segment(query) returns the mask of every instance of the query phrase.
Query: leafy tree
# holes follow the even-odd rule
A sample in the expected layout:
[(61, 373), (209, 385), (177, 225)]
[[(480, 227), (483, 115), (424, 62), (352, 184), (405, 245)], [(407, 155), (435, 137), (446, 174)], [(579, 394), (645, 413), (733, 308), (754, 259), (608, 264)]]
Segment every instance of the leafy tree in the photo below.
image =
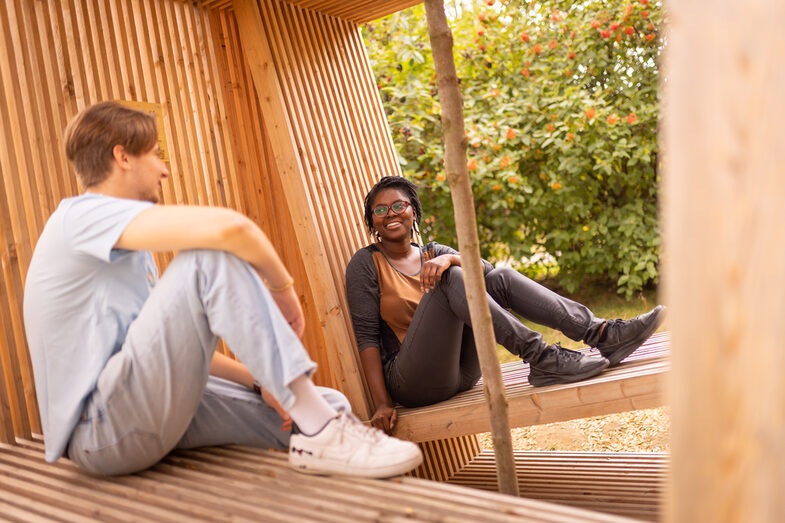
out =
[[(627, 296), (658, 279), (659, 237), (657, 218), (657, 94), (662, 18), (661, 3), (647, 0), (628, 2), (602, 0), (525, 2), (525, 0), (452, 3), (451, 11), (458, 69), (465, 101), (469, 161), (484, 256), (494, 260), (556, 259), (559, 282), (568, 290), (575, 290), (585, 279), (612, 278)], [(404, 174), (420, 186), (425, 212), (423, 235), (438, 241), (455, 244), (452, 208), (442, 165), (443, 152), (435, 81), (422, 7), (417, 7), (365, 26), (365, 38)], [(519, 269), (531, 272), (535, 265), (517, 262)]]

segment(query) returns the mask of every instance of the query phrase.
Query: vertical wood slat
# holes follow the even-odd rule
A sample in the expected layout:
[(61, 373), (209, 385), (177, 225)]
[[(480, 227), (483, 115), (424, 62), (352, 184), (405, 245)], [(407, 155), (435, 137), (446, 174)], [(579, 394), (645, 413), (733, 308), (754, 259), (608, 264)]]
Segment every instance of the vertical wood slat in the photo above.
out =
[(276, 22), (262, 16), (259, 6), (255, 0), (241, 0), (234, 3), (244, 51), (247, 55), (256, 91), (265, 116), (265, 129), (273, 147), (276, 167), (284, 185), (284, 193), (294, 219), (294, 231), (299, 245), (301, 256), (310, 264), (309, 273), (316, 286), (311, 298), (319, 308), (329, 348), (328, 353), (331, 365), (354, 409), (362, 417), (369, 417), (368, 398), (363, 388), (354, 347), (347, 328), (347, 323), (333, 278), (326, 270), (325, 264), (331, 245), (325, 245), (315, 232), (312, 220), (314, 216), (313, 193), (309, 194), (303, 180), (305, 162), (299, 157), (300, 151), (293, 130), (291, 118), (291, 109), (286, 107), (285, 71), (276, 70), (270, 44), (278, 41), (278, 35), (269, 33), (270, 29), (264, 22)]
[(782, 377), (785, 355), (782, 349), (782, 326), (785, 309), (782, 286), (785, 263), (785, 179), (782, 166), (785, 162), (781, 125), (785, 115), (785, 78), (781, 64), (785, 41), (780, 22), (785, 16), (785, 6), (782, 2), (737, 0), (717, 3), (706, 1), (670, 2), (668, 41), (665, 51), (663, 139), (664, 163), (665, 289), (673, 335), (672, 370), (670, 374), (673, 467), (666, 521), (733, 521), (760, 522), (785, 520), (785, 458), (785, 381)]

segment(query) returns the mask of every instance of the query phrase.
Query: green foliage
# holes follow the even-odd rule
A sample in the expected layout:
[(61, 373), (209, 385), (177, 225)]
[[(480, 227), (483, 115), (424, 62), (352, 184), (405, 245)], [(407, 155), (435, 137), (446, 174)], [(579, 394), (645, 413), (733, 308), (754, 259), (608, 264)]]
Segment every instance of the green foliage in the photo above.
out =
[[(483, 255), (493, 260), (510, 260), (524, 271), (539, 270), (526, 261), (536, 254), (557, 261), (559, 284), (574, 291), (584, 280), (611, 277), (628, 296), (658, 279), (659, 239), (657, 217), (657, 93), (662, 13), (660, 2), (637, 0), (631, 3), (607, 0), (529, 2), (488, 0), (454, 5), (449, 12), (455, 40), (455, 57), (465, 103), (469, 169), (471, 173)], [(443, 171), (443, 147), (436, 84), (423, 9), (418, 7), (365, 26), (364, 35), (404, 174), (419, 185), (424, 206), (423, 236), (456, 245), (449, 189)]]

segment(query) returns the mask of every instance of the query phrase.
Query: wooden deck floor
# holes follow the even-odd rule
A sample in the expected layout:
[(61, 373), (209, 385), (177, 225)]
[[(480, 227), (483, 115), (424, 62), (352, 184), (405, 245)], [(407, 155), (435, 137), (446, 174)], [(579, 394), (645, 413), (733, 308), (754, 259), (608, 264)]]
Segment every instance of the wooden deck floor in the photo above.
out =
[(62, 459), (54, 464), (44, 463), (42, 442), (22, 440), (16, 446), (0, 445), (0, 520), (15, 521), (266, 521), (440, 521), (471, 522), (520, 521), (553, 522), (581, 521), (606, 522), (629, 520), (605, 514), (469, 488), (407, 477), (377, 480), (304, 475), (289, 469), (284, 453), (235, 446), (175, 452), (153, 468), (140, 473), (122, 477), (102, 478), (80, 472), (71, 461)]
[[(513, 428), (661, 406), (664, 401), (662, 390), (662, 380), (669, 367), (668, 355), (670, 346), (669, 332), (657, 333), (620, 365), (591, 379), (572, 384), (535, 388), (528, 384), (528, 365), (522, 362), (503, 364), (502, 369), (509, 406), (510, 423)], [(481, 381), (477, 386), (442, 403), (414, 409), (400, 408), (394, 435), (412, 441), (426, 441), (449, 437), (488, 432), (490, 425)]]
[[(615, 514), (643, 520), (656, 521), (661, 519), (663, 493), (670, 460), (668, 453), (563, 452), (520, 452), (515, 452), (516, 470), (521, 494), (529, 498)], [(482, 489), (497, 490), (497, 485), (494, 454), (491, 450), (485, 450), (450, 479), (448, 483)]]

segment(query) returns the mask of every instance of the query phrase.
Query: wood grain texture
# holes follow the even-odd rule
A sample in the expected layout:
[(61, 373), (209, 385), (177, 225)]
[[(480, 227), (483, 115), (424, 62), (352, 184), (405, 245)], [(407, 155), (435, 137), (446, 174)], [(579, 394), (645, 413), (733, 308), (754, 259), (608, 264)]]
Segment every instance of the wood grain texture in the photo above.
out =
[(120, 521), (327, 521), (402, 521), (511, 522), (522, 520), (540, 522), (588, 521), (607, 522), (628, 520), (590, 511), (409, 477), (379, 480), (304, 475), (289, 468), (285, 454), (243, 447), (224, 447), (175, 452), (154, 467), (141, 473), (117, 477), (96, 477), (80, 472), (71, 461), (61, 459), (55, 464), (43, 463), (43, 447), (40, 441), (20, 440), (18, 446), (0, 445), (0, 508), (4, 516), (24, 520), (49, 520), (76, 521), (108, 519)]
[(781, 129), (785, 111), (785, 77), (781, 65), (785, 39), (779, 22), (785, 14), (785, 4), (775, 1), (671, 2), (664, 71), (663, 125), (664, 175), (663, 211), (665, 259), (664, 279), (673, 335), (673, 370), (669, 388), (672, 417), (673, 478), (668, 521), (735, 521), (756, 522), (785, 520), (785, 458), (785, 381), (782, 377), (785, 355), (781, 347), (785, 301), (781, 285), (785, 263), (785, 236), (781, 233), (785, 222), (785, 179), (781, 170), (785, 160)]
[[(575, 452), (515, 451), (515, 466), (522, 497), (569, 505), (649, 521), (661, 521), (665, 486), (670, 468), (670, 456), (666, 453)], [(487, 490), (497, 490), (495, 471), (495, 461), (492, 451), (485, 450), (459, 472), (450, 478), (449, 483)]]

